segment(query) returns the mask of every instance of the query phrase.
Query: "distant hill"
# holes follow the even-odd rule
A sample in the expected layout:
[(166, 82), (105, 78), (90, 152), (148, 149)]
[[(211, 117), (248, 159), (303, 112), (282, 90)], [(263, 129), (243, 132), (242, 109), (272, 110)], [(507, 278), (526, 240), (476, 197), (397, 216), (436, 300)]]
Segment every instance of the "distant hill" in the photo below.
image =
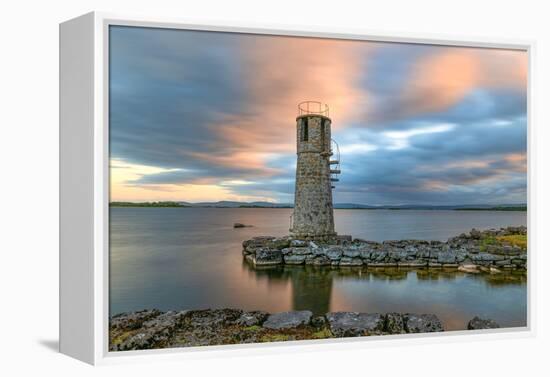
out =
[(109, 203), (110, 207), (188, 207), (178, 202), (165, 201), (163, 202), (113, 202)]
[[(371, 205), (352, 203), (338, 203), (334, 204), (334, 209), (355, 209), (378, 210), (382, 209), (389, 210), (487, 210), (510, 211), (527, 211), (527, 204), (479, 204), (457, 205), (416, 205), (412, 204), (408, 205)], [(229, 201), (205, 202), (192, 203), (180, 201), (178, 202), (170, 202), (111, 202), (109, 206), (116, 207), (186, 207), (209, 208), (293, 208), (293, 204), (289, 203), (277, 203), (262, 201), (249, 202)]]
[(294, 206), (292, 204), (284, 203), (276, 203), (261, 201), (249, 202), (227, 201), (219, 201), (217, 202), (200, 202), (196, 203), (182, 202), (178, 202), (181, 204), (186, 206), (195, 207), (204, 207), (227, 208), (250, 208), (248, 207), (257, 208), (291, 208)]

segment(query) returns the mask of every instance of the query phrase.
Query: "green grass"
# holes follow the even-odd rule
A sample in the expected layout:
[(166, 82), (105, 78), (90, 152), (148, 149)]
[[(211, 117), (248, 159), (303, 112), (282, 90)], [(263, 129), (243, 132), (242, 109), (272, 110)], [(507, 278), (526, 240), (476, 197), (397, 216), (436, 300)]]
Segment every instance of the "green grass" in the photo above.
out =
[(254, 326), (249, 326), (242, 329), (245, 331), (257, 331), (262, 329), (262, 327), (257, 325), (252, 325)]
[(113, 345), (118, 345), (125, 341), (127, 339), (134, 334), (134, 331), (128, 331), (120, 334), (119, 334), (113, 338), (112, 338), (110, 343)]
[(505, 236), (488, 236), (480, 240), (480, 251), (484, 252), (487, 251), (489, 245), (502, 246), (506, 244), (519, 247), (524, 250), (528, 249), (527, 248), (527, 235), (509, 235)]
[(265, 334), (261, 339), (262, 342), (268, 342), (287, 341), (291, 339), (292, 338), (288, 335), (284, 334)]
[(493, 236), (486, 236), (485, 238), (481, 239), (480, 244), (480, 251), (484, 252), (487, 251), (489, 245), (496, 245), (497, 243), (497, 241), (495, 237)]
[(508, 235), (506, 236), (500, 236), (496, 237), (496, 240), (501, 243), (507, 243), (511, 245), (519, 247), (525, 250), (527, 249), (527, 235)]
[(312, 339), (319, 339), (332, 338), (333, 336), (329, 329), (323, 329), (312, 334)]

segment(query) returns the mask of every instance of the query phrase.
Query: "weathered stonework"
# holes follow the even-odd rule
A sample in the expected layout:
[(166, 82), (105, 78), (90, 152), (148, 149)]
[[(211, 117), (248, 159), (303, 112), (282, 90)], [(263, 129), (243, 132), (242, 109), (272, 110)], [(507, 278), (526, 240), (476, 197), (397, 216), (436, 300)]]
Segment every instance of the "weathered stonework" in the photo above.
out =
[(309, 114), (297, 117), (297, 161), (295, 191), (295, 202), (291, 230), (292, 236), (307, 239), (324, 239), (335, 236), (330, 169), (331, 143), (331, 119), (321, 115), (313, 115)]
[(243, 254), (246, 260), (254, 266), (277, 265), (299, 265), (328, 266), (332, 268), (362, 268), (381, 267), (426, 268), (449, 268), (468, 273), (478, 273), (482, 272), (497, 273), (503, 270), (514, 270), (525, 271), (527, 267), (527, 253), (524, 248), (505, 242), (497, 244), (495, 237), (515, 235), (526, 235), (527, 231), (526, 227), (521, 226), (481, 231), (473, 229), (470, 233), (451, 238), (446, 242), (418, 240), (401, 240), (376, 242), (359, 239), (348, 240), (336, 237), (321, 241), (309, 241), (302, 239), (297, 239), (293, 236), (276, 238), (272, 237), (258, 237), (243, 242)]

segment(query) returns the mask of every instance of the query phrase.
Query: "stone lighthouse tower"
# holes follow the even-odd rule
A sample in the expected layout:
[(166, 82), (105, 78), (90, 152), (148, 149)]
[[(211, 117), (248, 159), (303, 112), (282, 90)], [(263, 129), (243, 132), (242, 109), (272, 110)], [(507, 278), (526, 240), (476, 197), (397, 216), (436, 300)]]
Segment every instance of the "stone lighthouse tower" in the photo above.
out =
[(333, 152), (331, 134), (331, 122), (328, 105), (319, 102), (307, 101), (298, 104), (297, 129), (297, 160), (295, 190), (295, 200), (290, 231), (294, 237), (309, 239), (326, 239), (335, 236), (332, 195), (333, 183), (338, 181), (336, 175), (340, 173), (339, 166), (339, 156), (333, 157)]

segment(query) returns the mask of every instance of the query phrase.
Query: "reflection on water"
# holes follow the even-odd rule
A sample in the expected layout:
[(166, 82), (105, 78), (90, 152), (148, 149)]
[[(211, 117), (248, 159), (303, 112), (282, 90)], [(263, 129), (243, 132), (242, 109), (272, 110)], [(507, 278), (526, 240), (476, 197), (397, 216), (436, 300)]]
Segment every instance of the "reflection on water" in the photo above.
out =
[[(151, 308), (170, 310), (231, 307), (249, 310), (259, 309), (271, 312), (306, 309), (321, 314), (331, 311), (394, 312), (436, 313), (448, 329), (463, 329), (467, 321), (476, 315), (493, 318), (503, 326), (524, 326), (526, 322), (526, 278), (524, 274), (470, 275), (445, 270), (371, 269), (354, 269), (306, 268), (301, 266), (254, 269), (242, 261), (241, 241), (261, 234), (280, 235), (287, 233), (289, 209), (237, 209), (115, 208), (110, 211), (110, 313)], [(339, 232), (372, 239), (422, 238), (445, 239), (475, 226), (483, 228), (525, 224), (525, 214), (516, 212), (404, 211), (353, 211), (335, 211)], [(253, 224), (252, 228), (232, 229), (233, 222)], [(388, 227), (391, 219), (400, 227)]]
[[(337, 310), (373, 312), (402, 312), (435, 313), (442, 319), (447, 330), (464, 329), (467, 321), (477, 315), (489, 315), (504, 326), (525, 326), (525, 313), (524, 290), (527, 279), (525, 273), (508, 273), (471, 275), (458, 272), (454, 269), (433, 269), (379, 268), (371, 269), (363, 268), (333, 269), (329, 267), (295, 266), (267, 266), (256, 269), (244, 261), (243, 269), (253, 275), (258, 282), (262, 281), (291, 283), (292, 310), (310, 310), (318, 315)], [(509, 313), (497, 313), (499, 308), (505, 308), (508, 303), (514, 303), (511, 307), (506, 309)], [(351, 296), (349, 291), (351, 287), (358, 289)], [(503, 290), (492, 290), (491, 288), (507, 287)], [(490, 298), (485, 294), (490, 292)]]

